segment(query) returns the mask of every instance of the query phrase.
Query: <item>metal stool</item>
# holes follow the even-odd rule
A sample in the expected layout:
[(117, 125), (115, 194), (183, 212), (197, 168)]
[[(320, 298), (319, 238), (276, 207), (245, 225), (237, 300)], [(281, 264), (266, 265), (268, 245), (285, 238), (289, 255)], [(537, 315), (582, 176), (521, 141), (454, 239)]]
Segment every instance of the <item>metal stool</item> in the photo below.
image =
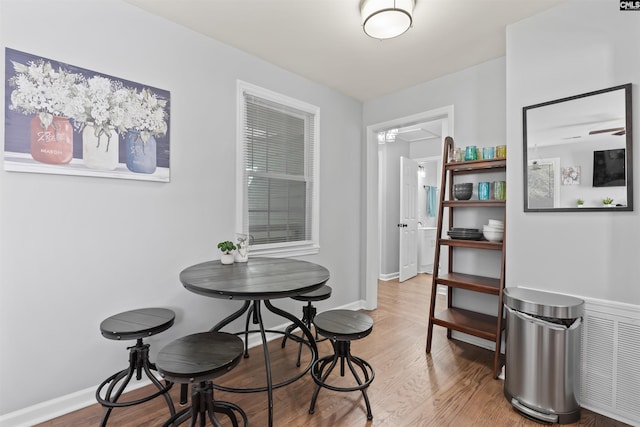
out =
[[(332, 289), (329, 285), (324, 285), (316, 290), (302, 295), (291, 297), (294, 300), (307, 302), (307, 305), (302, 307), (303, 315), (301, 320), (310, 330), (317, 312), (317, 311), (311, 302), (325, 300), (331, 297)], [(300, 366), (301, 353), (303, 344), (302, 343), (303, 337), (294, 336), (292, 332), (298, 327), (294, 324), (292, 324), (286, 328), (284, 336), (282, 340), (281, 347), (284, 348), (286, 344), (287, 338), (291, 338), (299, 342), (297, 361), (296, 366)], [(326, 340), (327, 338), (318, 339), (318, 333), (316, 329), (315, 337), (317, 343)]]
[[(96, 400), (103, 406), (107, 408), (101, 422), (101, 426), (106, 426), (109, 417), (113, 408), (131, 406), (143, 403), (162, 395), (167, 402), (171, 415), (175, 414), (174, 406), (168, 391), (173, 385), (167, 381), (164, 386), (150, 370), (157, 370), (155, 365), (149, 361), (149, 344), (143, 344), (143, 338), (165, 331), (173, 325), (176, 314), (171, 310), (163, 308), (145, 308), (119, 313), (104, 320), (100, 325), (101, 334), (106, 338), (114, 340), (136, 340), (136, 345), (129, 347), (129, 367), (114, 374), (101, 383), (96, 392)], [(141, 380), (143, 371), (148, 377), (158, 390), (158, 391), (146, 397), (132, 401), (122, 402), (118, 401), (135, 373), (137, 380)], [(102, 390), (108, 384), (104, 398), (102, 396)], [(114, 389), (119, 383), (120, 385), (114, 393)]]
[(211, 380), (220, 376), (237, 366), (242, 358), (244, 347), (243, 340), (233, 334), (218, 332), (204, 332), (190, 335), (180, 338), (170, 343), (159, 351), (156, 364), (162, 377), (171, 382), (185, 385), (192, 384), (191, 406), (174, 415), (166, 421), (163, 427), (176, 426), (191, 418), (190, 426), (196, 426), (196, 420), (200, 417), (200, 426), (205, 426), (207, 417), (216, 426), (222, 426), (216, 416), (214, 412), (223, 413), (229, 417), (234, 427), (238, 427), (237, 418), (234, 411), (241, 415), (245, 427), (248, 425), (247, 417), (244, 411), (233, 403), (215, 400), (213, 394), (214, 389)]
[[(355, 356), (351, 355), (350, 348), (351, 341), (366, 337), (371, 333), (373, 326), (373, 320), (368, 315), (352, 310), (330, 310), (316, 315), (314, 322), (317, 332), (321, 335), (330, 339), (334, 350), (334, 354), (321, 358), (314, 363), (311, 369), (311, 375), (316, 383), (316, 388), (313, 394), (309, 411), (310, 415), (314, 413), (316, 400), (321, 387), (336, 391), (343, 392), (361, 391), (365, 401), (367, 413), (367, 419), (373, 419), (371, 407), (366, 390), (373, 380), (375, 375), (373, 368), (365, 361)], [(338, 362), (340, 362), (340, 376), (345, 377), (345, 362), (357, 382), (356, 386), (351, 387), (330, 385), (327, 380)], [(364, 382), (360, 378), (354, 366), (359, 367), (364, 377)]]

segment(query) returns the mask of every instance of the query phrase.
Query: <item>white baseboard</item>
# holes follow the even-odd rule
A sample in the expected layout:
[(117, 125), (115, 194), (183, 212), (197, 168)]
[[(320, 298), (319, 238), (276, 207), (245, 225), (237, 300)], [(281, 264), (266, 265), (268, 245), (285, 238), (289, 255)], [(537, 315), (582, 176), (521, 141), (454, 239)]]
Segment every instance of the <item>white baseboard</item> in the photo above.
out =
[(399, 273), (397, 272), (393, 273), (385, 274), (380, 274), (378, 279), (384, 281), (388, 281), (396, 279), (400, 278), (399, 277)]
[[(96, 403), (95, 395), (98, 385), (82, 390), (28, 407), (0, 416), (0, 427), (29, 427), (52, 419), (86, 407)], [(129, 391), (151, 384), (149, 380), (133, 383), (133, 381), (127, 389)]]

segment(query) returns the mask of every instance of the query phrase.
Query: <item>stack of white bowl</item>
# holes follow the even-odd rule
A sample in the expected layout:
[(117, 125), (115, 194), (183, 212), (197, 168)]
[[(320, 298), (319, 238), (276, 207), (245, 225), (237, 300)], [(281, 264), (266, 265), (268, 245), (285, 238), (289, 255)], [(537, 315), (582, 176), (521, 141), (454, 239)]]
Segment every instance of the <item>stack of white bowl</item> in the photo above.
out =
[(503, 240), (504, 234), (504, 222), (500, 220), (489, 219), (488, 224), (483, 226), (483, 234), (485, 238), (489, 241), (493, 241), (498, 242)]

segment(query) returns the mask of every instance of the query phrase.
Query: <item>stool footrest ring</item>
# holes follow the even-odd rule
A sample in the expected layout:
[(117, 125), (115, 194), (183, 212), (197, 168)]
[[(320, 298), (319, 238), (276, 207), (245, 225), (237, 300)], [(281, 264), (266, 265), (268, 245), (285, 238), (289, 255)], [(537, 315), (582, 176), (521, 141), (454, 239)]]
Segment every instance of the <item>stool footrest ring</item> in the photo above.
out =
[[(350, 356), (350, 360), (361, 369), (366, 380), (363, 382), (356, 376), (356, 380), (360, 383), (356, 386), (350, 387), (336, 386), (326, 383), (326, 378), (336, 364), (331, 362), (338, 362), (339, 357), (331, 355), (320, 359), (312, 366), (311, 375), (315, 383), (319, 386), (328, 389), (341, 392), (351, 392), (366, 389), (372, 382), (375, 376), (375, 372), (369, 363), (362, 359), (355, 356)], [(326, 373), (322, 373), (328, 365), (330, 368)]]
[(111, 408), (132, 406), (144, 403), (168, 392), (173, 387), (173, 383), (167, 381), (165, 387), (150, 395), (133, 401), (119, 402), (110, 400), (102, 398), (102, 389), (117, 377), (128, 371), (124, 370), (113, 375), (101, 383), (96, 392), (96, 399), (102, 406)]
[[(361, 391), (365, 402), (367, 417), (368, 421), (373, 419), (370, 402), (366, 390), (373, 380), (375, 376), (375, 372), (369, 363), (357, 357), (351, 355), (348, 350), (349, 342), (343, 342), (346, 353), (340, 352), (336, 354), (324, 357), (316, 361), (312, 366), (311, 375), (316, 385), (311, 401), (309, 412), (312, 415), (315, 411), (315, 406), (318, 395), (321, 388), (325, 388), (333, 391), (344, 392)], [(345, 369), (345, 362), (355, 379), (358, 385), (353, 387), (335, 386), (326, 382), (330, 374), (336, 366), (340, 361), (340, 375), (344, 377)], [(364, 382), (360, 379), (353, 365), (357, 365), (361, 370), (364, 376)], [(334, 349), (342, 346), (336, 346), (334, 341)]]

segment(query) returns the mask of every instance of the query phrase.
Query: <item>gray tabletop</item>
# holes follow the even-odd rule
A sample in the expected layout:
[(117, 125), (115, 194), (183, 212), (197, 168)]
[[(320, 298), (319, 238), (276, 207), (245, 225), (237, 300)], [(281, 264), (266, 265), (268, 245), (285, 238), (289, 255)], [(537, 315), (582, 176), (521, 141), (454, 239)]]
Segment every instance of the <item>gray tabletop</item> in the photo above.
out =
[(233, 299), (239, 300), (274, 299), (296, 296), (317, 289), (327, 282), (330, 276), (328, 271), (325, 267), (310, 262), (285, 258), (273, 258), (259, 257), (250, 259), (245, 263), (236, 263), (229, 265), (222, 265), (219, 260), (209, 261), (191, 266), (183, 270), (180, 274), (180, 279), (186, 289), (192, 292), (209, 297)]

